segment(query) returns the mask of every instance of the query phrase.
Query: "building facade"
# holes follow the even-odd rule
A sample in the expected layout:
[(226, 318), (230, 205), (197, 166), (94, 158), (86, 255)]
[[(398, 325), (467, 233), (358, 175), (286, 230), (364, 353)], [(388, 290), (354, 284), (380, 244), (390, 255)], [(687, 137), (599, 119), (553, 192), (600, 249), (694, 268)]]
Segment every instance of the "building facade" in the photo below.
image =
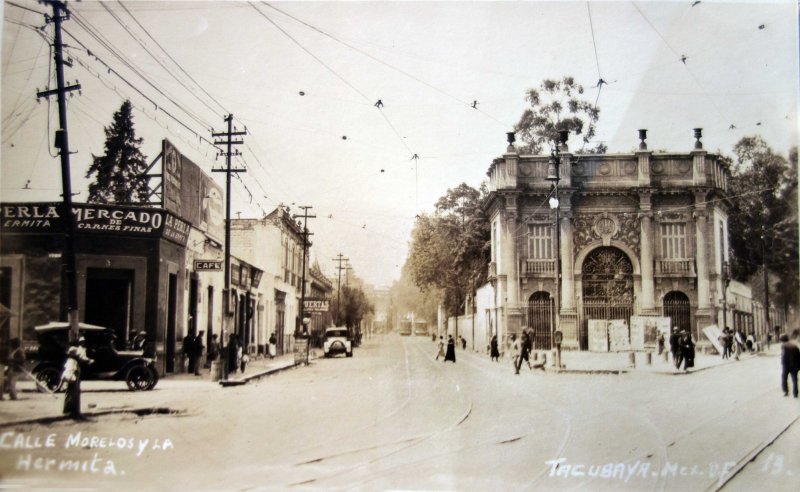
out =
[(557, 187), (546, 177), (554, 171), (549, 156), (519, 154), (511, 139), (506, 153), (493, 161), (488, 171), (490, 192), (484, 206), (491, 222), (491, 262), (488, 269), (492, 295), (483, 294), (478, 300), (477, 313), (487, 319), (486, 324), (502, 340), (528, 326), (534, 329), (537, 347), (551, 347), (556, 330), (562, 333), (564, 348), (588, 350), (588, 320), (629, 320), (632, 315), (670, 316), (672, 325), (691, 331), (695, 340), (702, 340), (701, 329), (717, 322), (723, 299), (723, 266), (729, 259), (727, 183), (730, 171), (721, 157), (703, 150), (700, 129), (695, 130), (694, 149), (684, 153), (656, 153), (647, 149), (644, 132), (640, 132), (639, 150), (628, 154), (574, 155), (564, 146), (560, 148)]

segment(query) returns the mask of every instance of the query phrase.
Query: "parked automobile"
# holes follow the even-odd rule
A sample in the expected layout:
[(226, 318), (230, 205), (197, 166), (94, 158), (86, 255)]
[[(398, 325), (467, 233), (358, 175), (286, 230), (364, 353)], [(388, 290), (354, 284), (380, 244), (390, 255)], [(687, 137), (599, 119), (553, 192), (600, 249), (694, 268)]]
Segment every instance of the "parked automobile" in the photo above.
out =
[(325, 338), (323, 343), (324, 355), (326, 358), (343, 352), (347, 357), (352, 357), (353, 353), (353, 348), (348, 329), (345, 327), (332, 327), (325, 330)]
[[(81, 368), (81, 380), (110, 380), (125, 381), (129, 389), (133, 391), (154, 389), (159, 379), (154, 358), (145, 357), (143, 351), (118, 350), (115, 346), (115, 338), (113, 330), (98, 326), (79, 322), (79, 335), (85, 338), (87, 354), (94, 362)], [(28, 356), (34, 362), (33, 375), (51, 391), (59, 391), (61, 384), (61, 376), (69, 343), (69, 324), (65, 322), (51, 322), (47, 324), (35, 327), (38, 341), (38, 348)]]

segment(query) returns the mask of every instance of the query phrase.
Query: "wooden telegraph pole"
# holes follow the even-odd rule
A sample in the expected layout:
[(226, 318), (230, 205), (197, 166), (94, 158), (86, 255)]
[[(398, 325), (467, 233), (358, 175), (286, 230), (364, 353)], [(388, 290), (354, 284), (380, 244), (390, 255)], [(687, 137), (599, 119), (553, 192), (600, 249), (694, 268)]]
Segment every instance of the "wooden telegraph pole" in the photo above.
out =
[(224, 120), (227, 124), (227, 132), (212, 133), (212, 137), (222, 138), (214, 141), (215, 145), (227, 145), (227, 151), (219, 153), (226, 157), (226, 167), (222, 169), (212, 169), (212, 172), (226, 172), (226, 205), (224, 259), (224, 292), (222, 325), (220, 345), (220, 352), (222, 364), (222, 380), (227, 379), (227, 372), (228, 362), (225, 350), (225, 337), (228, 318), (232, 315), (233, 303), (230, 288), (230, 256), (231, 188), (231, 173), (246, 172), (246, 169), (235, 169), (231, 167), (231, 158), (236, 155), (241, 155), (239, 151), (232, 151), (232, 145), (238, 145), (243, 143), (242, 139), (234, 140), (233, 137), (246, 135), (247, 131), (234, 131), (232, 125), (233, 115), (229, 114)]
[(57, 88), (37, 92), (37, 98), (49, 97), (53, 95), (57, 95), (59, 115), (59, 128), (55, 133), (55, 147), (59, 149), (62, 180), (62, 207), (61, 216), (64, 234), (64, 242), (62, 256), (62, 268), (66, 293), (65, 297), (68, 320), (70, 325), (69, 338), (71, 342), (77, 341), (79, 337), (78, 327), (79, 319), (77, 292), (76, 264), (74, 240), (75, 230), (75, 223), (72, 211), (72, 199), (70, 165), (70, 156), (67, 125), (66, 93), (82, 89), (79, 83), (65, 86), (63, 65), (71, 66), (71, 62), (65, 62), (63, 58), (63, 50), (61, 26), (63, 20), (69, 19), (69, 13), (64, 2), (60, 1), (45, 0), (53, 9), (53, 16), (44, 15), (47, 23), (54, 22), (54, 58), (56, 73)]
[(305, 325), (305, 303), (306, 269), (307, 250), (309, 245), (308, 236), (313, 234), (308, 231), (307, 226), (307, 220), (310, 218), (316, 218), (316, 215), (309, 215), (308, 210), (314, 207), (308, 206), (299, 206), (299, 208), (303, 210), (303, 215), (297, 214), (293, 215), (293, 218), (303, 217), (303, 247), (302, 276), (300, 318), (301, 324)]
[(350, 261), (346, 258), (344, 258), (342, 253), (339, 253), (336, 258), (333, 259), (333, 261), (338, 262), (337, 271), (338, 269), (337, 292), (337, 314), (336, 325), (339, 326), (341, 318), (340, 307), (340, 299), (341, 293), (340, 289), (341, 285), (341, 271), (346, 268), (342, 266), (342, 262)]

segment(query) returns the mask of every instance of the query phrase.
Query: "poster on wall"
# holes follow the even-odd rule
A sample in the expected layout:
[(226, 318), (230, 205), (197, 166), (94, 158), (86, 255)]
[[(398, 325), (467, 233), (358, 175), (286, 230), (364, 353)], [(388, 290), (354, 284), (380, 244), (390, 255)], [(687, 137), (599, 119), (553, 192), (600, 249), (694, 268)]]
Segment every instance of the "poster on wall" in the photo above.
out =
[(718, 337), (722, 336), (722, 332), (717, 325), (710, 325), (703, 328), (702, 331), (705, 336), (718, 352), (719, 354), (723, 354), (723, 349)]
[(642, 316), (632, 316), (630, 320), (630, 342), (632, 350), (653, 350), (657, 348), (657, 342), (659, 333), (664, 333), (665, 340), (668, 339), (670, 321), (670, 317)]
[(609, 348), (608, 343), (607, 320), (594, 320), (590, 319), (588, 322), (588, 350), (594, 352), (608, 352)]
[(610, 320), (608, 325), (609, 339), (609, 348), (611, 352), (627, 351), (631, 350), (630, 337), (630, 331), (626, 320)]
[(224, 195), (221, 187), (197, 165), (185, 156), (168, 140), (163, 139), (163, 204), (164, 208), (174, 213), (214, 239), (221, 242), (224, 238)]

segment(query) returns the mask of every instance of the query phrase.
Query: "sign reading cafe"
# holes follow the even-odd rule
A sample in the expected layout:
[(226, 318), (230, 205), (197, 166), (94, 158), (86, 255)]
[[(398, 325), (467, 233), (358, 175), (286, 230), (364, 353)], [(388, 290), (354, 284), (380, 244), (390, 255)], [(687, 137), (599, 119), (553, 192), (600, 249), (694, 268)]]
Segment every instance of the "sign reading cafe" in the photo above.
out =
[[(113, 233), (125, 235), (152, 237), (163, 237), (184, 246), (188, 239), (190, 224), (162, 209), (146, 207), (134, 207), (92, 204), (73, 204), (72, 212), (75, 219), (75, 226), (78, 233)], [(7, 233), (23, 232), (28, 233), (58, 233), (62, 231), (61, 214), (61, 203), (17, 203), (15, 204), (0, 204), (0, 231)]]

